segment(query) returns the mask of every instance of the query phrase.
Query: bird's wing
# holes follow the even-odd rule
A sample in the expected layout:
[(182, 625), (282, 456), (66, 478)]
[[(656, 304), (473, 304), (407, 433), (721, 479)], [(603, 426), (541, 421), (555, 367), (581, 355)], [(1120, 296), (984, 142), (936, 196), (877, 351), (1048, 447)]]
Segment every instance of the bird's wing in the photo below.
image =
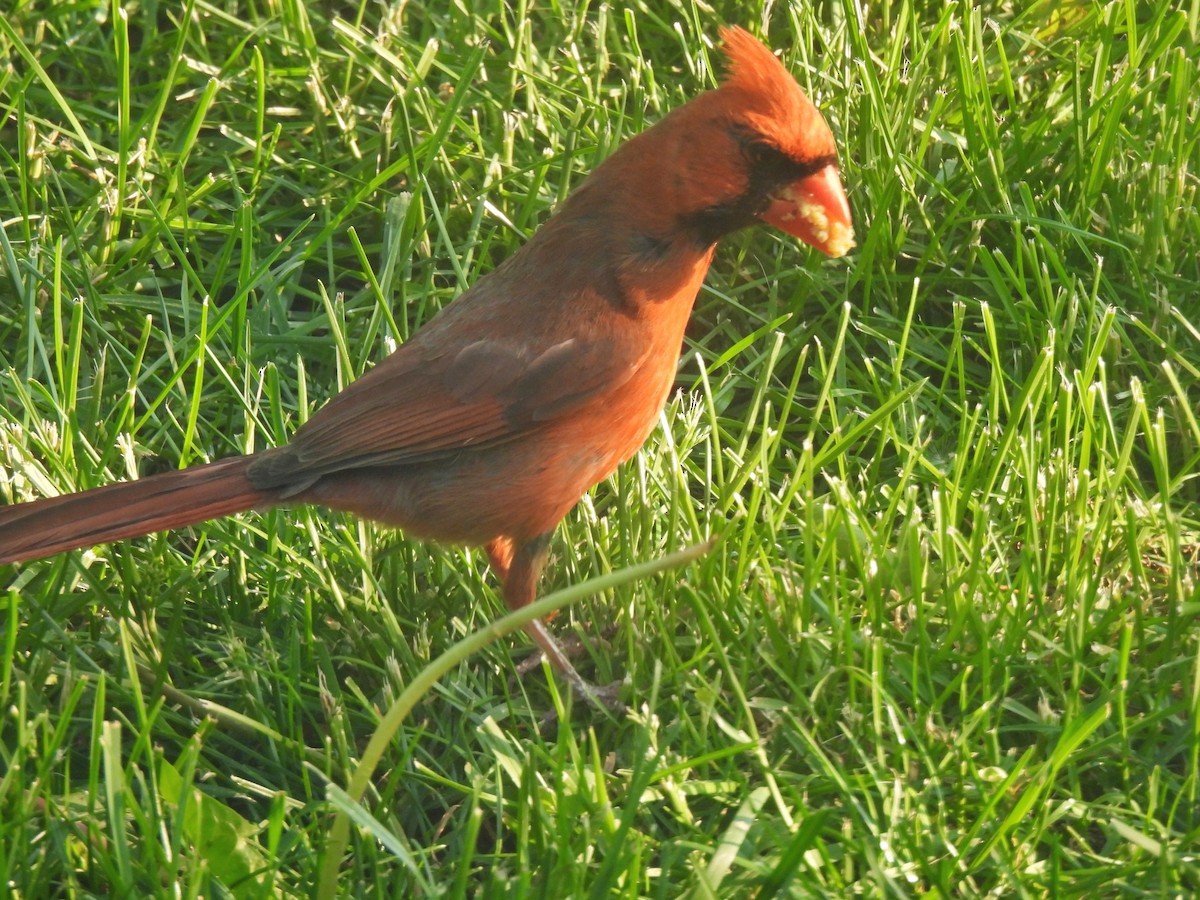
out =
[(251, 468), (250, 478), (258, 488), (306, 486), (321, 475), (345, 469), (419, 462), (511, 440), (569, 412), (603, 392), (623, 385), (645, 364), (649, 351), (628, 336), (609, 335), (599, 338), (569, 338), (532, 352), (523, 344), (501, 338), (475, 340), (456, 350), (432, 352), (420, 347), (403, 347), (341, 393), (304, 424), (287, 446), (263, 455)]

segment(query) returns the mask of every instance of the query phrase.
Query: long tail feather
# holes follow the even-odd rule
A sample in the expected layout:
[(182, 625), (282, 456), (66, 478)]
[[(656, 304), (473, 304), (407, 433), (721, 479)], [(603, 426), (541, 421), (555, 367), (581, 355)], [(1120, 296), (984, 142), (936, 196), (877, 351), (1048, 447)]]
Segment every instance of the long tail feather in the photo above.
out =
[(276, 495), (255, 489), (245, 474), (252, 457), (242, 456), (59, 497), (0, 507), (0, 564), (37, 559), (62, 552), (186, 526), (241, 511), (271, 505)]

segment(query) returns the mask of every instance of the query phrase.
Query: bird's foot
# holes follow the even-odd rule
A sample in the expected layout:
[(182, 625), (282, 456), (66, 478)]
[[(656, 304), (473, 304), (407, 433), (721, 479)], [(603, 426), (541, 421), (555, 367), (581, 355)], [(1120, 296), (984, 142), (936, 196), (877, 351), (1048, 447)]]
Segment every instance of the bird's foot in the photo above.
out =
[[(595, 685), (583, 678), (570, 661), (572, 657), (580, 655), (586, 648), (586, 642), (577, 638), (572, 638), (565, 642), (561, 642), (552, 636), (541, 621), (536, 621), (526, 628), (538, 644), (540, 648), (520, 663), (517, 668), (518, 676), (523, 676), (541, 664), (543, 659), (547, 659), (571, 687), (574, 693), (599, 710), (615, 715), (623, 715), (628, 708), (618, 697), (624, 682), (619, 680), (606, 685)], [(611, 627), (600, 637), (609, 638), (615, 629)]]

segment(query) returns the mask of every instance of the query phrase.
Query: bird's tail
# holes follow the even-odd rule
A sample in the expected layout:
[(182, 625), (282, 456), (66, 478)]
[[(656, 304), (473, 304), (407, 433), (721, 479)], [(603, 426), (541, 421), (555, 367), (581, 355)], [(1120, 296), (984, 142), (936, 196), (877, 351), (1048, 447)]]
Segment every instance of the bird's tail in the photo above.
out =
[(245, 475), (252, 457), (242, 456), (67, 495), (31, 502), (0, 507), (0, 564), (37, 559), (66, 551), (181, 527), (241, 511), (273, 504), (275, 493), (257, 490)]

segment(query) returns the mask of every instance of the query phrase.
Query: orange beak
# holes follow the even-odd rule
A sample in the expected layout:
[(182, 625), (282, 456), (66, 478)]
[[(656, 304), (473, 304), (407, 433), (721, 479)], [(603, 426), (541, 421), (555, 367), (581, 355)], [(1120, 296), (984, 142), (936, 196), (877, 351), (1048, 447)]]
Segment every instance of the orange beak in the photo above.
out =
[(789, 184), (773, 196), (767, 210), (760, 215), (763, 221), (805, 242), (832, 257), (841, 257), (854, 246), (854, 234), (850, 210), (836, 167), (831, 164), (817, 172)]

